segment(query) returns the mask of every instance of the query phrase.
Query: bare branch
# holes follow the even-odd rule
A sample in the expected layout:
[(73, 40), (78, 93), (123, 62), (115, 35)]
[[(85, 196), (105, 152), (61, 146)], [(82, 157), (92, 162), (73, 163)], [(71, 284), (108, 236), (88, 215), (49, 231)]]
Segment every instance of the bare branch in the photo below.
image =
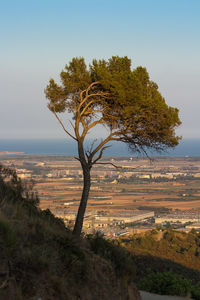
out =
[(88, 130), (89, 130), (98, 124), (104, 123), (103, 122), (103, 118), (98, 119), (100, 120), (95, 121), (88, 126)]
[(93, 97), (98, 96), (98, 97), (107, 98), (107, 96), (111, 95), (107, 92), (98, 92), (96, 93), (95, 93), (87, 95), (86, 100), (89, 98)]
[(141, 165), (134, 167), (127, 167), (125, 168), (121, 166), (118, 166), (110, 162), (98, 162), (94, 163), (96, 164), (109, 165), (107, 164), (114, 166), (116, 168), (124, 169), (128, 169), (132, 170), (142, 167), (142, 165)]
[(87, 105), (86, 105), (82, 111), (81, 110), (80, 116), (84, 115), (84, 114), (87, 110), (90, 105), (94, 103), (100, 101), (96, 99), (91, 100)]
[(102, 162), (96, 162), (95, 164), (107, 165), (111, 165), (117, 169), (122, 169), (122, 167), (120, 166), (118, 166), (110, 162), (104, 162), (106, 163)]
[(91, 110), (87, 112), (84, 113), (84, 115), (94, 114), (98, 113), (102, 113), (102, 110), (98, 109), (100, 110)]
[(104, 123), (103, 122), (103, 118), (98, 119), (100, 120), (95, 121), (88, 126), (87, 127), (85, 126), (84, 130), (81, 136), (83, 139), (85, 137), (89, 130), (98, 124)]
[(79, 161), (81, 160), (77, 157), (73, 157), (77, 160)]
[(97, 93), (91, 94), (85, 97), (85, 99), (81, 102), (79, 106), (79, 111), (82, 106), (89, 98), (99, 97), (101, 98), (96, 99), (92, 99), (91, 101), (87, 103), (85, 107), (83, 109), (80, 115), (83, 115), (91, 105), (91, 104), (100, 102), (102, 99), (106, 99), (109, 94), (110, 93), (106, 93), (102, 92), (101, 93)]
[[(82, 112), (80, 112), (81, 108), (86, 101), (87, 101), (89, 97), (98, 96), (102, 96), (106, 93), (97, 93), (88, 95), (89, 90), (95, 85), (99, 84), (99, 82), (95, 82), (91, 84), (86, 90), (82, 91), (81, 90), (80, 96), (81, 102), (78, 106), (77, 108), (77, 112), (75, 126), (75, 132), (77, 140), (80, 138), (79, 131), (79, 126), (80, 122), (81, 122), (84, 128), (84, 130), (85, 134), (89, 131), (88, 130), (86, 127), (85, 121), (81, 118), (84, 114), (84, 113), (88, 108), (91, 104), (99, 101), (99, 99), (94, 99), (92, 100), (84, 107)], [(84, 99), (83, 98), (83, 93), (86, 92), (86, 95)], [(84, 135), (82, 135), (82, 139), (83, 138), (86, 136)]]
[(85, 117), (84, 117), (82, 118), (81, 119), (81, 123), (83, 127), (85, 133), (85, 130), (87, 133), (87, 127), (85, 121)]
[(100, 82), (98, 81), (91, 83), (87, 89), (86, 90), (86, 97), (87, 97), (90, 89), (94, 86), (100, 84)]
[[(154, 158), (151, 158), (148, 154), (147, 152), (142, 145), (139, 146), (141, 149), (140, 153), (141, 152), (143, 152), (149, 160), (151, 164), (152, 162), (153, 164)], [(137, 147), (138, 147), (138, 146), (137, 146)]]
[(80, 95), (81, 103), (83, 100), (83, 93), (87, 91), (86, 90), (82, 90), (84, 91), (81, 91)]
[(99, 102), (99, 99), (94, 99), (90, 101), (84, 108), (81, 112), (80, 114), (81, 116), (84, 115), (87, 110), (91, 104), (96, 103), (94, 102)]
[(104, 150), (112, 146), (109, 145), (108, 146), (104, 146), (100, 151), (100, 153), (98, 157), (92, 162), (92, 165), (96, 163), (98, 162), (96, 161), (99, 161), (102, 157)]
[(73, 129), (75, 129), (74, 125), (71, 121), (70, 119), (69, 121)]
[[(78, 108), (79, 112), (81, 107), (87, 100), (89, 95), (88, 94), (89, 90), (95, 85), (99, 84), (99, 82), (92, 82), (94, 83), (90, 84), (90, 86), (86, 89), (82, 91), (81, 92), (80, 94), (81, 102)], [(83, 94), (85, 91), (86, 95), (84, 99), (83, 98)]]
[(94, 139), (90, 145), (90, 149), (87, 150), (88, 153), (91, 154), (93, 148), (95, 143), (97, 140), (98, 139)]
[(104, 147), (104, 145), (110, 141), (112, 136), (112, 134), (110, 134), (107, 138), (102, 141), (96, 148), (96, 150), (95, 148), (91, 154), (92, 159), (96, 153), (103, 147)]
[(77, 140), (71, 133), (67, 131), (62, 122), (58, 116), (55, 110), (55, 106), (54, 109), (54, 114), (61, 125), (64, 131), (72, 138), (77, 141)]
[(112, 141), (121, 141), (121, 138), (111, 138)]
[(75, 126), (75, 130), (74, 128), (77, 140), (81, 139), (80, 138), (79, 130), (80, 118), (80, 113), (78, 110), (76, 117)]

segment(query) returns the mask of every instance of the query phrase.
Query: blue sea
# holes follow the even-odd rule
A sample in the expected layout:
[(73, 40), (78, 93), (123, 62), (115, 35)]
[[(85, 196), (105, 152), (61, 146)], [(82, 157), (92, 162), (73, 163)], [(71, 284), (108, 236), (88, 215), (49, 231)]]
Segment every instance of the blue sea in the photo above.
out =
[[(47, 140), (37, 139), (10, 140), (2, 139), (0, 142), (0, 152), (4, 151), (15, 152), (23, 152), (26, 154), (36, 154), (59, 155), (65, 155), (70, 156), (77, 155), (77, 151), (76, 142), (71, 140), (65, 139), (49, 139)], [(200, 139), (183, 139), (178, 146), (174, 149), (161, 154), (154, 152), (148, 154), (151, 156), (175, 156), (179, 157), (190, 156), (200, 156)], [(129, 151), (128, 147), (124, 144), (119, 142), (115, 142), (109, 149), (106, 149), (104, 155), (111, 156), (138, 156), (138, 154), (133, 153)]]

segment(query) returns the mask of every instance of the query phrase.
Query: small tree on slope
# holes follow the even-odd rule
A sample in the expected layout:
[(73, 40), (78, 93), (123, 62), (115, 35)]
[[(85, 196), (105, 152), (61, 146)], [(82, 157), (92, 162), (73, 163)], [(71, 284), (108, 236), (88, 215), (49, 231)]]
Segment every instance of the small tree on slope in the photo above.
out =
[[(104, 151), (108, 146), (108, 142), (113, 141), (120, 141), (126, 143), (133, 152), (145, 152), (149, 149), (153, 149), (159, 151), (163, 151), (167, 148), (176, 146), (181, 138), (175, 135), (175, 128), (181, 123), (178, 116), (178, 109), (167, 106), (164, 99), (159, 92), (157, 84), (150, 81), (148, 72), (142, 67), (131, 70), (131, 60), (126, 57), (113, 57), (107, 61), (105, 60), (94, 60), (88, 69), (83, 58), (73, 58), (71, 61), (60, 74), (61, 84), (57, 85), (52, 78), (44, 91), (48, 100), (48, 107), (54, 114), (66, 133), (68, 135), (77, 142), (78, 152), (77, 158), (80, 162), (83, 173), (83, 190), (74, 228), (74, 234), (80, 236), (91, 183), (90, 172), (93, 165), (99, 163)], [(95, 143), (91, 144), (90, 150), (86, 150), (84, 143), (86, 137), (90, 130), (94, 130), (96, 125), (101, 125), (107, 128), (107, 137)], [(57, 113), (63, 113), (66, 111), (71, 114), (70, 122), (72, 126), (72, 132), (65, 127)]]

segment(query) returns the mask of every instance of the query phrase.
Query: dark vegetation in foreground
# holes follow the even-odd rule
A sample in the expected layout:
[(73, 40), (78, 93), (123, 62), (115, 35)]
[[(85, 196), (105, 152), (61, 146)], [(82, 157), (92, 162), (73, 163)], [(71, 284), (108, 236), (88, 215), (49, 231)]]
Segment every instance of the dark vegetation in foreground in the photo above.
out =
[(31, 187), (24, 184), (19, 180), (14, 172), (0, 166), (0, 292), (0, 300), (8, 299), (19, 300), (34, 300), (40, 298), (44, 300), (57, 300), (79, 299), (83, 300), (124, 299), (141, 299), (133, 282), (136, 282), (139, 288), (151, 292), (163, 294), (186, 295), (190, 293), (194, 299), (200, 299), (199, 270), (200, 265), (199, 256), (200, 235), (193, 231), (188, 235), (167, 230), (159, 241), (157, 237), (159, 232), (154, 231), (142, 237), (135, 236), (130, 239), (110, 241), (106, 240), (99, 234), (87, 236), (77, 240), (60, 219), (54, 217), (49, 210), (41, 211), (38, 207), (39, 201), (37, 196), (32, 192)]
[(164, 231), (154, 230), (148, 232), (143, 235), (135, 235), (127, 239), (123, 239), (119, 240), (119, 244), (127, 249), (127, 250), (131, 255), (135, 264), (136, 272), (135, 281), (139, 289), (145, 290), (153, 293), (175, 295), (184, 296), (191, 294), (194, 299), (200, 299), (200, 233), (198, 233), (193, 229), (188, 233), (180, 232), (169, 229)]
[[(106, 254), (101, 256), (96, 254), (93, 250), (96, 240), (92, 237), (76, 239), (60, 219), (54, 217), (49, 210), (41, 211), (38, 207), (39, 200), (37, 196), (31, 191), (31, 187), (23, 185), (13, 171), (0, 167), (0, 277), (0, 299), (19, 300), (39, 299), (46, 300), (58, 300), (79, 299), (83, 300), (102, 299), (140, 299), (139, 294), (133, 282), (135, 275), (134, 263), (125, 249), (119, 246), (115, 246), (111, 243), (107, 243), (110, 247)], [(134, 294), (134, 298), (130, 297)]]

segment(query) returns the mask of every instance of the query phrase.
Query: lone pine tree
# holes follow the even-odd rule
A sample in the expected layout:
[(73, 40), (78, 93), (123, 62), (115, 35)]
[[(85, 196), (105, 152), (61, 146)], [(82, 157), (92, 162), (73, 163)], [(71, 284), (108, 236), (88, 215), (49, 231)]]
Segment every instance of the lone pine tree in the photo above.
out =
[[(167, 147), (174, 147), (178, 144), (180, 137), (176, 136), (175, 132), (175, 128), (181, 124), (178, 114), (178, 109), (168, 106), (159, 91), (157, 84), (150, 80), (149, 75), (146, 69), (140, 66), (135, 69), (131, 69), (131, 60), (125, 57), (114, 56), (108, 60), (94, 60), (88, 68), (83, 58), (73, 58), (60, 74), (61, 84), (57, 84), (52, 78), (44, 91), (48, 100), (48, 107), (54, 114), (67, 135), (77, 142), (78, 152), (77, 158), (80, 162), (83, 173), (83, 189), (73, 233), (79, 237), (81, 233), (91, 182), (90, 172), (93, 165), (99, 163), (104, 151), (108, 146), (108, 142), (113, 141), (120, 141), (126, 143), (132, 151), (145, 153), (149, 149), (160, 151), (164, 151)], [(84, 143), (89, 131), (94, 130), (97, 125), (101, 125), (107, 128), (107, 136), (96, 143), (92, 143), (89, 150), (86, 148)], [(58, 113), (70, 112), (70, 122), (72, 126), (72, 130), (68, 130), (58, 115)]]

